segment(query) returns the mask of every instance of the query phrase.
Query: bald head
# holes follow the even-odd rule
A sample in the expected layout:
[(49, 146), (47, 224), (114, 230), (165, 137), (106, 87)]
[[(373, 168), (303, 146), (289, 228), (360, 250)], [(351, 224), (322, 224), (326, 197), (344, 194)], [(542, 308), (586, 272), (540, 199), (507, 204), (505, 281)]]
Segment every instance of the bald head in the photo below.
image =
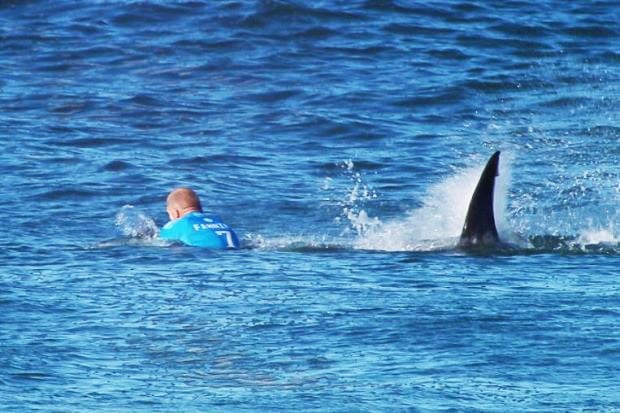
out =
[(197, 211), (201, 212), (202, 210), (201, 204), (197, 194), (191, 188), (177, 188), (170, 193), (167, 198), (167, 211), (171, 220), (178, 219), (191, 212)]

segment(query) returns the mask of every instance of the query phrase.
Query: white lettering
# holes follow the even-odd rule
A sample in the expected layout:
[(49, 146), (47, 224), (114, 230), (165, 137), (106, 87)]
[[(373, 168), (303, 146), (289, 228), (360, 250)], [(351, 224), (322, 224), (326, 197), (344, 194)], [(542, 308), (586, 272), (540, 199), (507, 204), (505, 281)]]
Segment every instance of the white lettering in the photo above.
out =
[(224, 236), (226, 237), (227, 247), (229, 248), (233, 248), (235, 247), (233, 238), (232, 233), (231, 231), (215, 231), (216, 234), (221, 237)]
[(229, 228), (226, 224), (222, 223), (203, 223), (199, 224), (193, 224), (192, 227), (193, 227), (195, 231), (206, 230), (226, 230)]

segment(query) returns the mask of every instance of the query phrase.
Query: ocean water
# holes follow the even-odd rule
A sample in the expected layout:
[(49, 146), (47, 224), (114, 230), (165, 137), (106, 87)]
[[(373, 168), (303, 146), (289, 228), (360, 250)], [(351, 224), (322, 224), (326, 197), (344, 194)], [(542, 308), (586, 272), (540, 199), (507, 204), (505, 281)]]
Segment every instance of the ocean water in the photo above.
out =
[[(315, 1), (9, 1), (0, 1), (0, 165), (3, 230), (0, 246), (0, 410), (9, 412), (158, 411), (505, 412), (620, 411), (620, 7), (616, 1), (405, 1), (389, 0)], [(195, 187), (205, 206), (237, 230), (244, 247), (237, 251), (212, 251), (167, 244), (157, 238), (158, 228), (166, 222), (165, 196), (180, 185)], [(496, 150), (502, 150), (495, 212), (501, 237), (514, 248), (466, 253), (455, 248), (471, 194), (485, 161)]]

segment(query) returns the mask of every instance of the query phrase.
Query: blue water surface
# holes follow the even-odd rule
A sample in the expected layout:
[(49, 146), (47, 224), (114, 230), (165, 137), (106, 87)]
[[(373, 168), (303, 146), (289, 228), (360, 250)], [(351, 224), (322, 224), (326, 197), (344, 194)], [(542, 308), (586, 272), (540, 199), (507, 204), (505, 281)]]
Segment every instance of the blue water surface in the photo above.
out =
[[(0, 177), (0, 210), (5, 222), (0, 243), (0, 407), (1, 411), (409, 411), (413, 412), (620, 411), (620, 206), (620, 8), (615, 1), (568, 2), (355, 0), (351, 1), (40, 1), (0, 1)], [(166, 221), (165, 198), (170, 189), (181, 185), (196, 188), (206, 209), (217, 214), (240, 234), (241, 250), (215, 251), (172, 245), (157, 238), (158, 230)], [(468, 252), (455, 249), (470, 198), (485, 160), (496, 150), (502, 150), (495, 207), (500, 236), (512, 244), (510, 249)]]

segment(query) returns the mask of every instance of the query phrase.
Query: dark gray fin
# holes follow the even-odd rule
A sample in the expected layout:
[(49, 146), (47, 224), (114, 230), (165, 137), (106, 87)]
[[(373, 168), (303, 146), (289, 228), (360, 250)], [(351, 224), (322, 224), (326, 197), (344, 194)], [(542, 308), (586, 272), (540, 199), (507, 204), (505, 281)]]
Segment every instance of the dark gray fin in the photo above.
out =
[(493, 208), (495, 180), (498, 175), (498, 169), (500, 152), (496, 151), (491, 157), (485, 166), (470, 202), (462, 232), (460, 238), (458, 246), (462, 248), (495, 246), (500, 244), (498, 233), (496, 227)]

